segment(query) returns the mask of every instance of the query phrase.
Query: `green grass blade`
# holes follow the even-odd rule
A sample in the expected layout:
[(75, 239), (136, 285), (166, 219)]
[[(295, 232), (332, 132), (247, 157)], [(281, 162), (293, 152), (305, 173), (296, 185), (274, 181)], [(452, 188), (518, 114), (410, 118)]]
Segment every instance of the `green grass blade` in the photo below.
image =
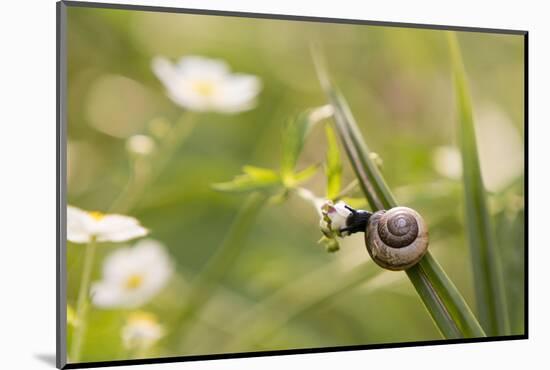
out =
[(472, 263), (474, 273), (477, 310), (481, 322), (488, 335), (505, 335), (510, 333), (504, 289), (499, 256), (496, 246), (483, 183), (481, 173), (477, 148), (471, 101), (466, 79), (466, 75), (457, 38), (455, 32), (447, 32), (452, 64), (458, 117), (458, 126), (459, 140), (463, 166), (463, 178), (465, 197), (466, 222)]
[[(464, 299), (456, 287), (432, 255), (428, 252), (418, 264), (406, 270), (407, 275), (415, 287), (426, 307), (434, 319), (443, 335), (447, 338), (459, 338), (464, 337), (469, 338), (487, 336)], [(436, 319), (436, 315), (441, 316)]]
[(359, 183), (369, 202), (374, 209), (388, 209), (393, 207), (397, 204), (392, 194), (380, 173), (377, 166), (371, 159), (369, 155), (369, 150), (364, 141), (346, 102), (340, 94), (334, 88), (327, 91), (329, 99), (334, 109), (334, 115), (336, 127), (353, 168), (359, 180)]
[(342, 172), (342, 165), (340, 153), (338, 146), (336, 135), (332, 126), (326, 124), (325, 130), (327, 141), (327, 150), (325, 170), (327, 179), (327, 199), (335, 199), (339, 194), (341, 190)]
[[(486, 335), (472, 313), (464, 299), (442, 269), (429, 252), (418, 264), (407, 270), (407, 274), (434, 321), (444, 337), (449, 338), (472, 337), (481, 337)], [(350, 110), (342, 95), (334, 89), (322, 64), (322, 60), (314, 55), (314, 59), (322, 86), (334, 110), (336, 128), (363, 191), (373, 210), (387, 209), (397, 206), (396, 201), (375, 164), (369, 156), (369, 151), (352, 115)]]
[(282, 184), (279, 174), (274, 171), (250, 166), (245, 166), (243, 169), (244, 174), (237, 175), (235, 178), (230, 181), (221, 183), (217, 183), (210, 185), (214, 190), (228, 192), (252, 192), (260, 190), (264, 190), (279, 186)]

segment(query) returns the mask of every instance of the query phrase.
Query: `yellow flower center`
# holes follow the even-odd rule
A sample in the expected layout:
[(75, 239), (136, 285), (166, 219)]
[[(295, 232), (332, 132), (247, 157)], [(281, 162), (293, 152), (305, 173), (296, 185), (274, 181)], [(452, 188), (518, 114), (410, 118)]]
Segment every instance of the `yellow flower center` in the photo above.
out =
[(215, 89), (216, 89), (215, 84), (209, 81), (197, 81), (193, 83), (192, 88), (196, 93), (204, 97), (209, 97), (213, 95), (214, 95)]
[(142, 285), (143, 281), (143, 277), (142, 276), (138, 274), (133, 274), (135, 275), (131, 275), (126, 281), (125, 288), (129, 290), (133, 290), (138, 288)]
[(106, 215), (98, 211), (92, 211), (88, 213), (94, 220), (98, 221), (102, 219), (102, 218)]
[(144, 323), (150, 325), (156, 325), (157, 323), (157, 319), (155, 315), (148, 312), (138, 311), (130, 314), (128, 318), (128, 323)]

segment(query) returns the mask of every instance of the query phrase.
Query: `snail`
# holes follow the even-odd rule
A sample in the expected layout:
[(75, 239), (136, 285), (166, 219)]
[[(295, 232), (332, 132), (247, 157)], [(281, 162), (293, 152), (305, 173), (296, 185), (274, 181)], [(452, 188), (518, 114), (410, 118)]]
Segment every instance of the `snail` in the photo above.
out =
[(370, 255), (375, 262), (382, 267), (391, 270), (403, 270), (413, 266), (422, 258), (427, 251), (429, 240), (427, 227), (421, 215), (413, 209), (405, 207), (396, 207), (386, 211), (378, 211), (371, 215), (367, 224), (365, 235), (365, 241), (366, 247)]
[[(395, 207), (388, 210), (377, 211), (373, 213), (366, 211), (353, 209), (342, 202), (332, 206), (338, 211), (340, 216), (347, 214), (345, 225), (336, 229), (335, 233), (340, 236), (346, 236), (358, 232), (364, 232), (366, 248), (370, 256), (379, 266), (394, 271), (407, 269), (419, 262), (427, 251), (429, 241), (427, 225), (419, 213), (409, 207)], [(347, 213), (343, 212), (344, 207)]]

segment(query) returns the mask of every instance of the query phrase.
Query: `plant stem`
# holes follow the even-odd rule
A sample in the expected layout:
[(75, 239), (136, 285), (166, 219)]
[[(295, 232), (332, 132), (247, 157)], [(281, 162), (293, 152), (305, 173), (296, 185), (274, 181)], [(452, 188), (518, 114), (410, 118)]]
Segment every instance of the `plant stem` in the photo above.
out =
[(185, 336), (191, 319), (209, 300), (216, 289), (218, 284), (223, 278), (229, 269), (234, 263), (238, 257), (249, 233), (254, 225), (256, 218), (266, 201), (266, 195), (258, 193), (253, 193), (246, 199), (233, 222), (223, 242), (219, 248), (208, 261), (205, 266), (192, 283), (187, 295), (187, 301), (184, 307), (179, 313), (179, 333), (181, 341)]
[(456, 287), (430, 253), (427, 253), (421, 261), (406, 271), (408, 276), (432, 317), (442, 335), (446, 338), (461, 338), (465, 337), (469, 338), (486, 336), (482, 328), (469, 307), (461, 295)]
[(71, 362), (79, 362), (87, 324), (87, 313), (89, 304), (88, 299), (88, 294), (96, 249), (96, 242), (94, 238), (92, 239), (85, 248), (84, 264), (79, 291), (76, 310), (76, 316), (78, 324), (74, 329), (74, 335), (70, 355)]
[(170, 159), (181, 145), (191, 134), (197, 122), (197, 115), (189, 112), (182, 115), (172, 127), (169, 132), (164, 135), (162, 140), (159, 144), (159, 148), (157, 152), (153, 154), (152, 158), (138, 158), (133, 162), (131, 178), (126, 186), (110, 207), (110, 212), (126, 213), (130, 211), (136, 204), (147, 188), (161, 173)]

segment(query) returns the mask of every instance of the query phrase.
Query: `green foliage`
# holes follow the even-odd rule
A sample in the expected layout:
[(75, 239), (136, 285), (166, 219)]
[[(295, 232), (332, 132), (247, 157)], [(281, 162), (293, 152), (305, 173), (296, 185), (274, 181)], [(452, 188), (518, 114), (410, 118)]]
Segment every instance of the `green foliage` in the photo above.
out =
[(244, 174), (238, 175), (232, 180), (228, 182), (213, 184), (212, 188), (219, 191), (236, 192), (248, 192), (260, 190), (269, 190), (275, 188), (284, 192), (275, 195), (276, 199), (281, 197), (286, 198), (287, 191), (310, 179), (317, 171), (319, 167), (317, 164), (311, 165), (301, 170), (296, 170), (296, 165), (305, 143), (307, 137), (314, 125), (318, 123), (324, 116), (316, 117), (314, 113), (317, 110), (308, 110), (299, 114), (296, 118), (288, 123), (283, 131), (281, 164), (280, 171), (247, 165), (242, 168)]
[(480, 168), (472, 106), (459, 44), (455, 32), (447, 32), (453, 69), (454, 83), (458, 116), (458, 129), (463, 168), (464, 197), (466, 210), (465, 219), (467, 227), (470, 250), (475, 282), (477, 309), (480, 320), (486, 332), (491, 335), (505, 335), (510, 333), (509, 322), (501, 269), (500, 254), (495, 243), (495, 238), (490, 216)]

